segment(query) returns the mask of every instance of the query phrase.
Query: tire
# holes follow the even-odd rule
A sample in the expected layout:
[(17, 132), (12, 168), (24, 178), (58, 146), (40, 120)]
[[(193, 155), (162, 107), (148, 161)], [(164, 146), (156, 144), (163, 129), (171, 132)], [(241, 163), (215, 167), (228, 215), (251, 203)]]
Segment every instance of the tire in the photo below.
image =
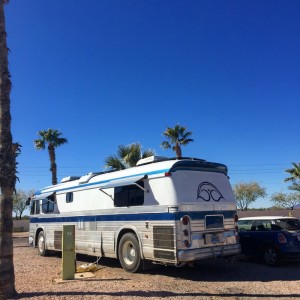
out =
[(142, 268), (142, 262), (139, 244), (136, 236), (132, 233), (125, 233), (127, 234), (123, 235), (120, 241), (118, 249), (118, 255), (121, 266), (127, 271), (133, 273), (140, 271)]
[(280, 259), (279, 254), (279, 253), (275, 248), (274, 246), (266, 246), (263, 250), (263, 259), (266, 264), (271, 266), (275, 266), (278, 265)]
[(43, 256), (47, 256), (48, 252), (46, 249), (45, 242), (45, 236), (43, 231), (41, 231), (38, 236), (37, 245), (39, 255)]

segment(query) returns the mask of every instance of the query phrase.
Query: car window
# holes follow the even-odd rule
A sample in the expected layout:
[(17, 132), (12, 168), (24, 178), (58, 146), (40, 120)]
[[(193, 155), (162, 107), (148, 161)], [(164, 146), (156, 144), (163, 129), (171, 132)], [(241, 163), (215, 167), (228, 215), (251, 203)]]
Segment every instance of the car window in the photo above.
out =
[(271, 225), (271, 230), (274, 231), (278, 231), (282, 230), (282, 227), (275, 221), (277, 220), (272, 220)]
[(275, 225), (281, 229), (290, 230), (300, 230), (300, 220), (296, 219), (276, 219), (274, 222)]
[(296, 219), (275, 219), (273, 220), (239, 220), (238, 223), (238, 227), (239, 231), (279, 231), (283, 229), (288, 230), (300, 230), (300, 220)]
[(251, 227), (251, 231), (267, 231), (271, 230), (271, 221), (269, 220), (256, 220), (253, 222), (253, 226)]
[(239, 221), (238, 222), (238, 227), (239, 231), (250, 231), (252, 226), (252, 220), (241, 220)]
[(257, 230), (260, 231), (272, 230), (271, 229), (271, 221), (267, 220), (263, 220), (259, 222), (258, 222), (257, 226)]

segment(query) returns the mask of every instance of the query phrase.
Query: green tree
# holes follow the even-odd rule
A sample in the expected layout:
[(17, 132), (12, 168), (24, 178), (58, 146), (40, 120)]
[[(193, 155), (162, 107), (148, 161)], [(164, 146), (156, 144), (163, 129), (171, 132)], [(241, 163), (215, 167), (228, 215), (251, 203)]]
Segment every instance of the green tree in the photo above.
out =
[(293, 168), (290, 168), (286, 170), (285, 171), (291, 175), (283, 181), (287, 182), (292, 182), (292, 185), (288, 188), (292, 190), (300, 191), (300, 163), (296, 163), (292, 162)]
[(233, 189), (235, 197), (237, 202), (237, 206), (240, 210), (244, 211), (248, 210), (249, 205), (256, 201), (257, 199), (261, 197), (265, 197), (267, 195), (266, 192), (265, 188), (260, 186), (257, 182), (253, 182), (247, 183), (242, 182), (237, 184), (233, 185)]
[(16, 175), (16, 167), (17, 165), (16, 158), (20, 151), (20, 145), (12, 142), (11, 126), (10, 97), (11, 86), (10, 75), (8, 67), (8, 51), (6, 39), (6, 32), (4, 6), (9, 1), (5, 0), (0, 0), (0, 299), (12, 298), (16, 295), (15, 284), (15, 278), (13, 260), (13, 241), (12, 234), (13, 230), (12, 209), (13, 205), (12, 196), (14, 191), (17, 178)]
[(300, 193), (291, 193), (287, 194), (280, 192), (279, 192), (271, 195), (271, 200), (274, 204), (276, 207), (292, 209), (295, 205), (300, 204)]
[(161, 143), (161, 146), (164, 150), (172, 148), (173, 151), (175, 151), (177, 159), (182, 157), (182, 151), (181, 146), (187, 145), (188, 144), (194, 140), (190, 138), (192, 134), (192, 132), (190, 131), (186, 131), (186, 128), (177, 124), (174, 128), (168, 127), (167, 128), (163, 133), (163, 134), (166, 138), (166, 140)]
[(15, 214), (17, 219), (21, 220), (22, 219), (22, 215), (25, 210), (28, 206), (26, 203), (26, 200), (34, 194), (34, 191), (32, 190), (26, 191), (19, 189), (14, 193), (13, 198), (13, 211)]
[(57, 130), (51, 129), (47, 129), (49, 130), (43, 130), (38, 132), (38, 134), (40, 138), (35, 140), (34, 139), (35, 148), (38, 150), (44, 150), (47, 144), (47, 146), (50, 160), (50, 170), (52, 174), (52, 183), (53, 185), (57, 184), (57, 172), (56, 157), (55, 148), (56, 148), (68, 142), (66, 138), (61, 137), (62, 133)]
[(142, 146), (138, 143), (134, 143), (126, 146), (122, 145), (118, 146), (117, 154), (115, 155), (108, 156), (105, 160), (105, 167), (108, 168), (115, 170), (120, 170), (128, 168), (135, 166), (140, 159), (148, 157), (155, 155), (155, 153), (153, 150), (149, 149), (142, 151)]

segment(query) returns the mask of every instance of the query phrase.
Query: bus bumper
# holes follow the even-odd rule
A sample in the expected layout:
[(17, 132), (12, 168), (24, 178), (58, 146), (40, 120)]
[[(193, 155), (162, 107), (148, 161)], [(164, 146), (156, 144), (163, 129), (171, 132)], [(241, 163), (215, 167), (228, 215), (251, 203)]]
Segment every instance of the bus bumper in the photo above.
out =
[(194, 261), (211, 258), (224, 258), (228, 256), (230, 256), (237, 255), (241, 253), (241, 248), (240, 244), (235, 244), (231, 245), (228, 245), (211, 247), (194, 249), (180, 250), (177, 252), (178, 262), (187, 262)]
[(30, 246), (34, 246), (33, 245), (34, 240), (32, 236), (29, 236), (28, 239), (28, 243)]

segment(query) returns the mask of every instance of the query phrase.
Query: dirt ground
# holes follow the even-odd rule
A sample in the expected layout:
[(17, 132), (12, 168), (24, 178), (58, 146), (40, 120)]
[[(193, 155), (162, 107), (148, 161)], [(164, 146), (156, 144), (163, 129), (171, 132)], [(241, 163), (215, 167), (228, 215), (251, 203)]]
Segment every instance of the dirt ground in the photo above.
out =
[[(203, 261), (193, 268), (189, 267), (180, 268), (160, 266), (137, 274), (128, 273), (121, 268), (117, 260), (111, 259), (99, 259), (99, 270), (92, 273), (94, 277), (68, 281), (61, 283), (57, 283), (61, 277), (61, 259), (59, 255), (53, 255), (49, 257), (42, 257), (37, 254), (37, 250), (28, 246), (27, 239), (22, 235), (14, 235), (14, 260), (16, 284), (18, 295), (16, 299), (152, 299), (201, 299), (240, 299), (244, 300), (251, 299), (300, 299), (300, 263), (283, 263), (277, 267), (269, 267), (256, 260), (246, 261), (240, 261), (227, 266), (222, 260), (211, 260)], [(77, 266), (96, 261), (95, 257), (79, 256)]]

